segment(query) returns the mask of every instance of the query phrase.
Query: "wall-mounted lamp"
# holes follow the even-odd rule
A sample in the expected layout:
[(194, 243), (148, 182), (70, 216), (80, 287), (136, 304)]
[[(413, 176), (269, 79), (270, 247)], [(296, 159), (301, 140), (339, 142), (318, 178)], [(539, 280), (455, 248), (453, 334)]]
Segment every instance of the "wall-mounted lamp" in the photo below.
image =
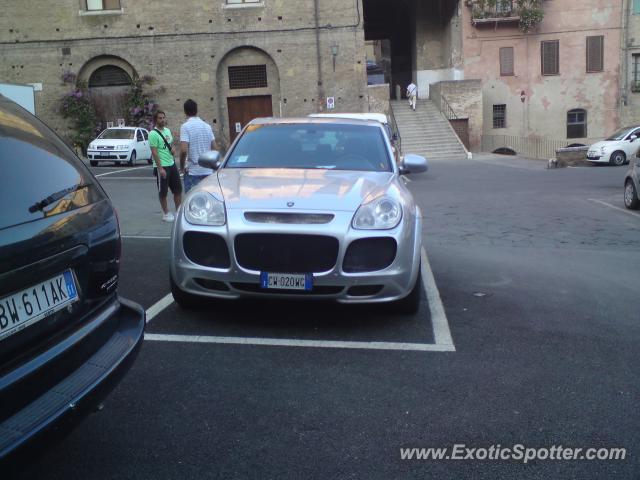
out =
[(336, 65), (336, 58), (338, 54), (339, 50), (339, 46), (337, 44), (333, 44), (330, 48), (333, 59), (333, 70), (335, 73)]

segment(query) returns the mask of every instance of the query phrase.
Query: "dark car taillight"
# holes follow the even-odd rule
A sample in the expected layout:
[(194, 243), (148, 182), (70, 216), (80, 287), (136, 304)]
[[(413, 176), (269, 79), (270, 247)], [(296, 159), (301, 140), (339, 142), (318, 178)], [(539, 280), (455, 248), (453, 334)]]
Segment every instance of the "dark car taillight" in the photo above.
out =
[(117, 209), (113, 208), (114, 213), (115, 215), (117, 231), (115, 258), (116, 263), (119, 270), (120, 263), (122, 256), (122, 246), (121, 231), (119, 223), (119, 217)]

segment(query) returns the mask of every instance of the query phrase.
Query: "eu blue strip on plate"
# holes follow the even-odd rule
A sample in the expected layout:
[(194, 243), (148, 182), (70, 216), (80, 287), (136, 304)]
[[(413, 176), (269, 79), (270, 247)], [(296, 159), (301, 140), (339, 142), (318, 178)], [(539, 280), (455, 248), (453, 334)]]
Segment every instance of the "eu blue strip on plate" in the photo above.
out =
[(67, 270), (63, 274), (66, 284), (68, 293), (70, 298), (75, 298), (77, 294), (75, 290), (75, 288), (71, 271)]

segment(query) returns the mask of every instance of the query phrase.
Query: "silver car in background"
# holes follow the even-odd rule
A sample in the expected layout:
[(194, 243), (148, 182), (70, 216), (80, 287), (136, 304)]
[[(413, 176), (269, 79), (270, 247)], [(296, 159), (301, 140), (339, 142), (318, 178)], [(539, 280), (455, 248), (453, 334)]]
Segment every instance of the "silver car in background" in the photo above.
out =
[(640, 151), (630, 160), (630, 167), (625, 175), (624, 190), (624, 203), (627, 209), (636, 210), (640, 208)]
[(185, 307), (198, 305), (203, 297), (232, 299), (250, 297), (329, 299), (344, 303), (368, 303), (393, 302), (399, 311), (409, 313), (417, 311), (420, 300), (420, 269), (422, 228), (421, 211), (399, 175), (427, 171), (426, 159), (407, 154), (399, 167), (394, 160), (388, 137), (379, 122), (329, 118), (300, 118), (296, 119), (257, 119), (249, 123), (231, 147), (224, 160), (214, 151), (201, 157), (200, 164), (217, 170), (189, 193), (178, 213), (173, 229), (170, 273), (172, 293), (177, 303)]

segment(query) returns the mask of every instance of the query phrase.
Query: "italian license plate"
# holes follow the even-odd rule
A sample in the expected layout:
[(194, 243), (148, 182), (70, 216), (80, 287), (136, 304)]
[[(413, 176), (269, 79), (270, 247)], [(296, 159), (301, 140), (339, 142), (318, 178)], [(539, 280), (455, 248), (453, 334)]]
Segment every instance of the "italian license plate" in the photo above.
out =
[(78, 300), (78, 295), (73, 275), (70, 269), (61, 274), (35, 285), (0, 299), (0, 340), (12, 335)]
[(108, 157), (110, 156), (110, 152), (100, 152), (97, 154), (101, 157)]
[(261, 288), (266, 289), (302, 290), (311, 291), (312, 289), (313, 278), (312, 274), (299, 274), (273, 273), (261, 272), (260, 277), (260, 282)]

